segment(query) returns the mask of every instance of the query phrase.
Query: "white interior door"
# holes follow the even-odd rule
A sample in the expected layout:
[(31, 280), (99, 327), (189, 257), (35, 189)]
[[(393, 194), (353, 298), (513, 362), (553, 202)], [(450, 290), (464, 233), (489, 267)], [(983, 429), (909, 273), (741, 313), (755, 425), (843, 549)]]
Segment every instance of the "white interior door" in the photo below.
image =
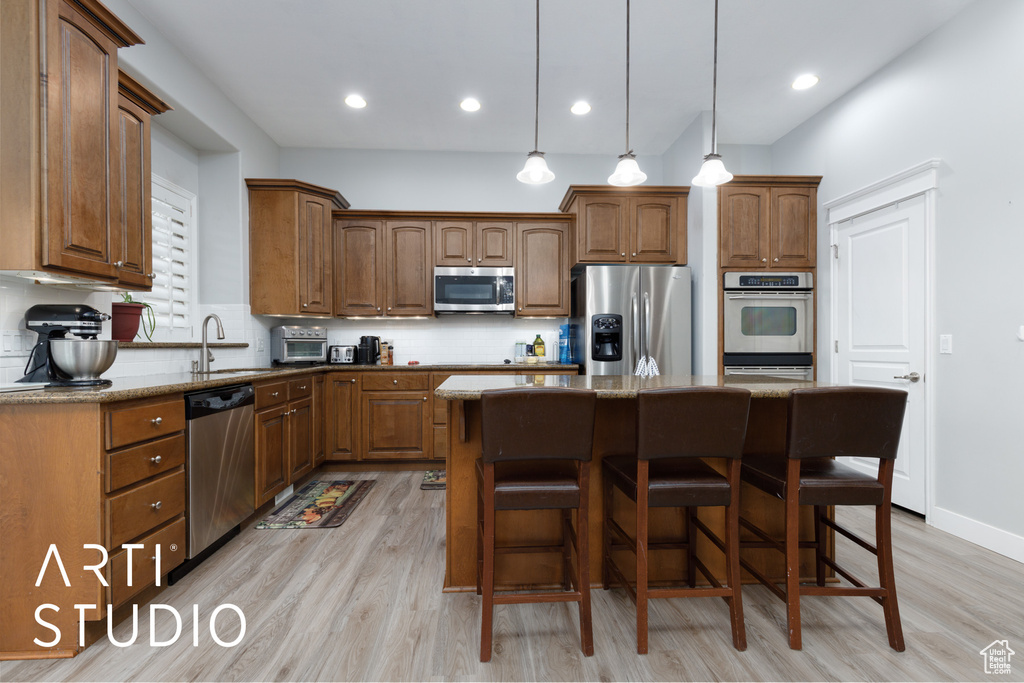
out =
[[(835, 224), (835, 244), (839, 245), (833, 264), (836, 270), (836, 378), (839, 384), (898, 388), (908, 391), (908, 403), (893, 482), (893, 503), (922, 514), (926, 511), (925, 440), (925, 288), (925, 242), (926, 210), (925, 197), (920, 195)], [(877, 471), (877, 461), (843, 458), (848, 464), (873, 474)]]

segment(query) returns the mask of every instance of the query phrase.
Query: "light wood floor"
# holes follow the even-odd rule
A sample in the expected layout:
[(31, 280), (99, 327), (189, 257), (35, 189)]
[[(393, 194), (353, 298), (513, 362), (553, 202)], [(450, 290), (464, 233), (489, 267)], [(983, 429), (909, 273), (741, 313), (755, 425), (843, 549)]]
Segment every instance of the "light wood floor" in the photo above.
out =
[[(442, 594), (444, 559), (444, 491), (420, 491), (421, 472), (356, 473), (348, 478), (378, 479), (375, 488), (342, 527), (330, 530), (256, 530), (251, 527), (156, 601), (173, 606), (186, 621), (179, 641), (170, 647), (150, 648), (148, 608), (140, 611), (138, 644), (118, 649), (104, 638), (71, 660), (0, 662), (0, 680), (146, 681), (551, 680), (875, 680), (985, 680), (980, 650), (996, 639), (1008, 639), (1011, 649), (1024, 653), (1024, 594), (1022, 565), (926, 526), (920, 519), (897, 511), (893, 522), (897, 580), (907, 651), (897, 654), (888, 648), (880, 606), (868, 599), (810, 598), (803, 601), (803, 651), (787, 648), (784, 604), (758, 585), (743, 589), (748, 647), (742, 654), (732, 649), (726, 605), (719, 599), (655, 600), (650, 609), (650, 655), (636, 655), (633, 606), (621, 590), (593, 592), (595, 656), (585, 659), (579, 649), (576, 607), (564, 604), (499, 606), (495, 609), (494, 657), (488, 665), (479, 663), (480, 603), (474, 594)], [(214, 644), (206, 627), (212, 610), (224, 602), (240, 606), (248, 624), (242, 643), (230, 650)], [(840, 538), (837, 552), (862, 578), (874, 580), (873, 558)], [(840, 519), (872, 536), (870, 514), (851, 508), (840, 512)], [(236, 619), (224, 613), (218, 621), (221, 639), (237, 636)], [(191, 605), (200, 605), (200, 643), (192, 647)], [(158, 613), (157, 638), (166, 639), (174, 632), (172, 618)], [(1024, 681), (1024, 654), (1011, 673), (998, 680)], [(130, 638), (129, 622), (113, 631), (120, 642)], [(332, 472), (320, 478), (345, 478), (345, 473)]]

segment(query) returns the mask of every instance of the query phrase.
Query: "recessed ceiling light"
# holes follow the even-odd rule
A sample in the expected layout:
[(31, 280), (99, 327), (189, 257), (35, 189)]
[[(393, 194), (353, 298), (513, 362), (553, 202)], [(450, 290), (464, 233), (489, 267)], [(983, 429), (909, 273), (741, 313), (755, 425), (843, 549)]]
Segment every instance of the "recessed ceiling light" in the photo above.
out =
[(349, 107), (358, 109), (365, 108), (367, 104), (366, 100), (361, 96), (357, 94), (351, 94), (345, 98), (345, 102)]
[(796, 90), (803, 90), (808, 89), (816, 85), (820, 79), (815, 74), (804, 74), (797, 77), (792, 84), (792, 88)]
[(474, 98), (466, 98), (460, 103), (460, 107), (464, 110), (468, 112), (473, 112), (478, 111), (481, 107), (480, 102)]
[(570, 110), (573, 114), (580, 115), (585, 115), (591, 111), (591, 105), (585, 101), (580, 100), (573, 104)]

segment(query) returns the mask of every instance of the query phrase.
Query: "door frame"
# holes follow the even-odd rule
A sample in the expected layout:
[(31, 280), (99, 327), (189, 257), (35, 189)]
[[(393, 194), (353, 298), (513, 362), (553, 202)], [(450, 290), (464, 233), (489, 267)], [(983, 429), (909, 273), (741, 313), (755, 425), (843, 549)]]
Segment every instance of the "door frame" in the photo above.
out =
[(834, 262), (838, 241), (839, 223), (923, 194), (925, 201), (924, 250), (924, 381), (923, 402), (924, 424), (923, 429), (925, 505), (926, 522), (930, 522), (933, 514), (935, 481), (934, 470), (934, 415), (936, 375), (935, 370), (935, 245), (938, 175), (941, 159), (933, 158), (823, 204), (829, 229), (830, 330), (828, 344), (830, 361), (830, 382), (838, 382), (838, 370), (835, 360), (835, 351), (838, 338), (838, 277)]

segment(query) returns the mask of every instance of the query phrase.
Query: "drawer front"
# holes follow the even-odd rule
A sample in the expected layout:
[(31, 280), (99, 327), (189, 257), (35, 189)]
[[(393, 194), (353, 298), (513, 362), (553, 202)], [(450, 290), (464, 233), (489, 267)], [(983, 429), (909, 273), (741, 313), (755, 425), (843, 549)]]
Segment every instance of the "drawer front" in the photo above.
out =
[(124, 407), (116, 407), (106, 412), (106, 446), (108, 450), (165, 436), (185, 429), (184, 399), (178, 394), (175, 399), (155, 403), (129, 404)]
[(306, 377), (289, 381), (288, 386), (288, 392), (289, 400), (294, 400), (311, 396), (312, 393), (313, 381), (312, 377)]
[(160, 545), (160, 577), (185, 561), (186, 539), (186, 521), (182, 518), (138, 541), (146, 547), (133, 549), (131, 559), (131, 586), (128, 585), (128, 552), (124, 549), (112, 554), (108, 563), (109, 603), (117, 607), (145, 588), (155, 583), (156, 578), (155, 565), (156, 546)]
[(178, 434), (171, 437), (147, 443), (124, 450), (108, 454), (106, 478), (106, 492), (113, 491), (150, 477), (183, 465), (185, 461), (185, 434)]
[(130, 540), (184, 512), (185, 506), (185, 475), (184, 470), (164, 476), (155, 481), (135, 487), (125, 492), (108, 498), (106, 502), (106, 515), (109, 532), (108, 537), (108, 548), (115, 548)]
[(424, 391), (428, 389), (430, 384), (430, 377), (428, 373), (365, 373), (362, 378), (362, 391)]
[(278, 382), (255, 386), (255, 409), (258, 410), (288, 401), (288, 382)]

